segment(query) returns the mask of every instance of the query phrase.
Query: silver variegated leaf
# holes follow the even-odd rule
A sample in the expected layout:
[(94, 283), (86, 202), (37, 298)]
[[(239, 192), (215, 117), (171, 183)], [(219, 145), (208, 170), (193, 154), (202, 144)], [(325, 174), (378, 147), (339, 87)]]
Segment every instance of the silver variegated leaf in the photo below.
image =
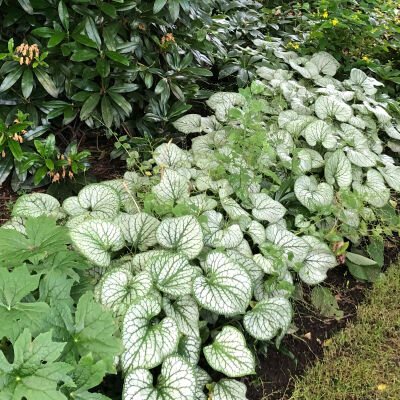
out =
[(255, 373), (255, 362), (253, 354), (247, 347), (245, 339), (242, 333), (237, 329), (231, 326), (224, 326), (222, 330), (215, 338), (212, 344), (203, 348), (204, 355), (209, 365), (215, 370), (221, 372), (230, 377), (239, 377)]
[(333, 77), (336, 73), (340, 66), (339, 62), (330, 54), (326, 52), (318, 52), (312, 56), (310, 60), (317, 68), (319, 72), (325, 75), (331, 76)]
[(334, 134), (333, 127), (324, 121), (320, 120), (317, 120), (308, 125), (302, 133), (305, 138), (307, 142), (310, 146), (315, 146), (320, 142), (324, 148), (328, 149), (332, 149), (337, 145), (337, 140)]
[(181, 174), (171, 169), (165, 169), (161, 180), (159, 184), (153, 186), (153, 192), (160, 201), (167, 202), (171, 202), (175, 203), (183, 200), (189, 197), (189, 184), (187, 178)]
[(253, 220), (250, 224), (247, 230), (248, 234), (251, 236), (252, 240), (255, 244), (259, 244), (263, 243), (266, 239), (265, 229), (263, 225), (262, 224), (258, 222)]
[(308, 244), (302, 238), (283, 228), (276, 224), (267, 227), (266, 232), (266, 236), (269, 241), (280, 247), (283, 251), (284, 255), (288, 258), (291, 256), (293, 262), (302, 262), (308, 254), (309, 248)]
[(196, 390), (196, 379), (193, 367), (188, 364), (185, 360), (178, 356), (169, 356), (163, 363), (156, 387), (153, 386), (153, 375), (147, 369), (135, 369), (129, 372), (125, 379), (123, 391), (123, 400), (169, 400), (173, 399), (186, 400), (195, 400)]
[(353, 182), (353, 188), (363, 195), (366, 201), (370, 204), (374, 206), (379, 208), (384, 206), (388, 202), (390, 198), (390, 190), (386, 186), (383, 177), (377, 170), (371, 169), (368, 170), (366, 180), (364, 184), (357, 182)]
[(109, 266), (111, 261), (111, 256), (110, 252), (119, 250), (123, 248), (125, 244), (121, 230), (114, 224), (110, 222), (94, 219), (90, 219), (76, 226), (70, 230), (70, 233), (73, 245), (90, 261), (96, 266), (105, 267)]
[(347, 104), (334, 96), (319, 96), (315, 103), (315, 113), (319, 118), (324, 120), (328, 118), (334, 118), (339, 121), (345, 122), (349, 120), (353, 114), (352, 108)]
[(121, 357), (121, 362), (124, 371), (129, 371), (136, 368), (153, 368), (160, 364), (167, 356), (175, 352), (178, 344), (179, 332), (176, 323), (172, 318), (166, 317), (156, 324), (150, 323), (151, 319), (157, 316), (161, 311), (160, 299), (152, 296), (146, 296), (141, 298), (129, 307), (124, 318), (122, 330), (122, 341), (125, 349)]
[(315, 211), (320, 208), (325, 206), (329, 206), (332, 202), (334, 194), (333, 188), (330, 184), (323, 182), (318, 184), (317, 179), (313, 176), (301, 176), (296, 180), (294, 188), (295, 194), (298, 200), (306, 207), (311, 211)]
[(199, 312), (198, 305), (191, 295), (187, 295), (176, 299), (170, 299), (164, 296), (162, 301), (162, 305), (166, 315), (174, 319), (180, 332), (186, 335), (199, 338), (200, 337), (199, 328)]
[(156, 235), (158, 242), (164, 247), (186, 255), (190, 259), (195, 258), (201, 251), (203, 247), (203, 235), (201, 227), (197, 220), (194, 216), (189, 215), (187, 216), (172, 218), (168, 218), (162, 221), (157, 230)]
[(250, 335), (259, 340), (269, 340), (279, 334), (280, 336), (285, 333), (290, 325), (292, 318), (292, 309), (289, 301), (283, 297), (277, 297), (263, 300), (257, 303), (255, 307), (244, 316), (243, 322), (246, 330)]
[[(81, 207), (89, 212), (92, 217), (104, 219), (113, 219), (118, 213), (121, 205), (119, 196), (116, 190), (104, 184), (92, 184), (83, 188), (78, 195), (78, 202)], [(77, 212), (76, 202), (75, 200), (75, 205), (67, 199), (64, 203), (63, 206), (67, 213), (73, 212)], [(76, 215), (75, 213), (70, 215)]]
[(118, 267), (105, 275), (100, 282), (100, 301), (102, 305), (113, 310), (116, 315), (123, 315), (128, 308), (135, 300), (148, 294), (152, 286), (152, 282), (148, 273), (144, 271), (134, 276), (129, 270), (123, 267)]
[(188, 114), (184, 116), (173, 122), (173, 126), (179, 131), (186, 134), (195, 133), (201, 133), (202, 131), (201, 115), (197, 114)]
[(345, 154), (342, 150), (338, 149), (330, 155), (326, 162), (325, 167), (325, 178), (328, 183), (332, 185), (336, 183), (340, 187), (347, 187), (351, 185), (352, 181), (352, 173), (351, 164)]
[(387, 166), (378, 168), (379, 172), (381, 173), (385, 180), (388, 185), (394, 190), (398, 192), (400, 192), (400, 168), (399, 166), (391, 165), (385, 165)]
[(205, 393), (204, 390), (207, 384), (212, 382), (212, 378), (210, 377), (208, 373), (201, 368), (197, 366), (195, 367), (196, 385), (196, 395), (195, 399), (198, 400), (207, 400), (208, 398)]
[(322, 282), (327, 276), (327, 271), (337, 265), (336, 258), (327, 245), (314, 237), (310, 236), (304, 236), (301, 238), (308, 243), (310, 249), (306, 257), (303, 262), (303, 265), (299, 271), (299, 276), (301, 280), (309, 285), (314, 285)]
[(180, 339), (178, 347), (177, 353), (181, 356), (191, 365), (196, 366), (200, 359), (201, 348), (202, 346), (202, 342), (200, 338), (191, 336), (183, 335)]
[(247, 388), (245, 384), (241, 382), (231, 379), (222, 379), (214, 385), (213, 391), (210, 398), (213, 400), (247, 400), (246, 394)]
[(286, 208), (278, 202), (274, 200), (265, 193), (250, 193), (249, 196), (250, 199), (253, 204), (252, 214), (256, 219), (269, 222), (274, 223), (280, 220), (284, 216), (286, 212)]
[(186, 153), (176, 145), (173, 143), (163, 143), (154, 150), (153, 155), (154, 159), (158, 166), (170, 167), (175, 168), (186, 166), (188, 165), (189, 159), (187, 153)]
[(175, 297), (187, 295), (191, 293), (191, 288), (193, 280), (197, 274), (197, 270), (192, 266), (184, 255), (180, 254), (168, 254), (168, 253), (152, 258), (147, 265), (147, 269), (155, 285), (160, 291), (172, 296)]
[(18, 198), (13, 208), (12, 215), (14, 217), (21, 217), (26, 218), (31, 217), (35, 218), (40, 216), (45, 215), (49, 217), (54, 217), (58, 219), (64, 218), (65, 214), (61, 208), (60, 204), (57, 199), (47, 194), (41, 193), (34, 193), (32, 194), (24, 195)]
[(120, 227), (122, 233), (126, 242), (136, 248), (148, 248), (157, 244), (156, 231), (160, 223), (157, 219), (143, 212), (133, 215), (122, 213), (120, 213), (114, 221), (115, 224)]
[(252, 282), (250, 277), (245, 269), (222, 253), (217, 252), (209, 254), (206, 261), (205, 268), (206, 276), (198, 276), (193, 283), (193, 293), (196, 300), (202, 307), (219, 314), (226, 315), (232, 315), (244, 313), (250, 301), (252, 293)]

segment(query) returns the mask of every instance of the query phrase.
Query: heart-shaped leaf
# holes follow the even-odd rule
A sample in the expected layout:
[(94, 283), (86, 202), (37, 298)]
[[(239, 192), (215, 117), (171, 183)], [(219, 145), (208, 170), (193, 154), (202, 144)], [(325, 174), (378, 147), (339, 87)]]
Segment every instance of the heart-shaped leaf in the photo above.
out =
[(299, 276), (301, 280), (309, 285), (314, 285), (322, 282), (327, 276), (327, 271), (337, 265), (336, 258), (327, 245), (314, 237), (310, 236), (304, 236), (301, 238), (308, 243), (310, 249), (306, 257), (303, 262), (303, 265), (299, 271)]
[(146, 267), (156, 287), (161, 291), (171, 296), (176, 297), (187, 295), (191, 293), (191, 288), (193, 280), (197, 274), (196, 268), (189, 263), (188, 259), (184, 255), (178, 254), (169, 254), (167, 253), (153, 258)]
[(57, 199), (47, 194), (39, 193), (32, 193), (34, 194), (24, 195), (18, 198), (13, 208), (12, 215), (14, 217), (22, 217), (26, 218), (31, 217), (38, 217), (42, 215), (45, 215), (49, 217), (55, 217), (58, 219), (65, 217), (65, 214), (61, 208), (60, 204)]
[(269, 340), (279, 334), (281, 336), (287, 331), (292, 319), (292, 309), (290, 303), (286, 298), (280, 297), (276, 297), (274, 298), (266, 299), (259, 302), (256, 305), (253, 309), (245, 314), (243, 321), (246, 330), (250, 335), (259, 340)]
[(348, 121), (353, 114), (352, 108), (347, 104), (334, 96), (319, 96), (315, 103), (315, 113), (319, 118), (324, 120), (328, 118), (333, 119), (344, 122)]
[(353, 182), (353, 188), (359, 192), (365, 199), (368, 203), (378, 208), (383, 207), (388, 202), (390, 197), (390, 193), (389, 189), (385, 186), (384, 180), (381, 174), (377, 171), (373, 169), (368, 170), (366, 180), (364, 184), (357, 181)]
[(169, 356), (163, 363), (156, 387), (153, 386), (153, 376), (147, 369), (135, 369), (128, 374), (125, 379), (123, 393), (123, 400), (169, 400), (173, 399), (186, 400), (195, 400), (196, 380), (193, 368), (183, 359), (178, 356)]
[(120, 228), (125, 240), (128, 244), (141, 249), (151, 247), (157, 244), (156, 231), (160, 223), (157, 219), (143, 212), (133, 215), (121, 213), (114, 221), (115, 224), (120, 227)]
[(158, 323), (152, 323), (152, 319), (158, 315), (161, 311), (160, 299), (153, 296), (146, 296), (141, 298), (129, 307), (124, 318), (122, 332), (122, 340), (125, 350), (121, 357), (122, 366), (124, 371), (128, 371), (137, 368), (153, 368), (160, 364), (166, 357), (174, 352), (178, 344), (179, 332), (175, 321), (171, 318), (167, 317), (163, 319)]
[(214, 400), (247, 400), (246, 394), (247, 388), (245, 384), (241, 382), (231, 379), (222, 379), (214, 385), (211, 398)]
[(253, 205), (252, 213), (255, 218), (259, 220), (266, 221), (273, 223), (277, 222), (284, 216), (286, 212), (286, 208), (278, 202), (274, 200), (264, 193), (250, 193), (249, 197)]
[(105, 267), (109, 266), (111, 261), (110, 251), (117, 251), (123, 248), (125, 244), (121, 231), (117, 226), (110, 222), (94, 219), (85, 221), (72, 228), (70, 232), (71, 238), (74, 245), (84, 256), (96, 266)]
[(146, 271), (142, 272), (135, 276), (126, 267), (119, 267), (106, 274), (99, 283), (101, 292), (100, 299), (102, 305), (113, 310), (116, 315), (124, 315), (124, 314), (128, 308), (135, 300), (148, 294), (152, 286), (152, 282), (150, 276)]
[(252, 293), (252, 283), (250, 277), (245, 269), (222, 253), (212, 253), (208, 255), (205, 266), (206, 276), (199, 276), (194, 280), (193, 287), (194, 297), (202, 307), (219, 314), (226, 315), (231, 315), (244, 313), (250, 301)]
[(350, 162), (342, 150), (338, 149), (330, 155), (326, 162), (325, 167), (325, 178), (328, 183), (332, 185), (337, 183), (339, 187), (347, 187), (351, 185), (352, 181), (352, 175), (351, 164)]
[(180, 118), (173, 123), (173, 126), (179, 131), (186, 134), (195, 133), (201, 133), (202, 131), (201, 115), (197, 114), (188, 114)]
[(231, 326), (225, 326), (218, 334), (211, 345), (204, 347), (203, 351), (209, 365), (215, 370), (221, 372), (230, 377), (238, 377), (256, 373), (255, 372), (255, 361), (252, 352), (247, 348), (245, 339), (242, 333), (237, 329)]
[(332, 202), (334, 194), (332, 186), (330, 184), (323, 182), (319, 184), (314, 176), (301, 176), (296, 180), (294, 188), (295, 193), (298, 200), (306, 207), (313, 212), (325, 206), (329, 206)]
[(194, 216), (188, 215), (183, 217), (173, 218), (168, 218), (162, 221), (157, 230), (156, 235), (158, 242), (163, 246), (167, 248), (186, 255), (190, 259), (194, 258), (199, 254), (203, 247), (203, 235), (201, 227), (197, 220)]
[(186, 335), (195, 337), (200, 338), (199, 327), (199, 311), (198, 306), (194, 299), (190, 295), (186, 295), (175, 300), (164, 297), (163, 296), (162, 305), (166, 315), (174, 319), (180, 332)]
[(171, 202), (175, 203), (181, 200), (181, 201), (189, 197), (189, 187), (187, 178), (181, 174), (171, 169), (165, 169), (161, 181), (158, 185), (152, 187), (153, 192), (160, 201), (167, 202)]

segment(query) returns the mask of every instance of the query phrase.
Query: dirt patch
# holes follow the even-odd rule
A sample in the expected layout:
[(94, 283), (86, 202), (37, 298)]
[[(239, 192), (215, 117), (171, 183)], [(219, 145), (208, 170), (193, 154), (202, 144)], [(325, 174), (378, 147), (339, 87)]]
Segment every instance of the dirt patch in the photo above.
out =
[[(324, 285), (330, 288), (337, 300), (340, 308), (344, 313), (344, 318), (338, 319), (321, 317), (311, 306), (311, 288), (306, 285), (302, 285), (303, 293), (303, 300), (294, 302), (294, 323), (297, 328), (296, 332), (285, 337), (281, 344), (281, 352), (273, 347), (268, 348), (267, 357), (261, 359), (256, 378), (245, 378), (244, 382), (248, 385), (248, 399), (253, 400), (288, 400), (294, 388), (294, 377), (303, 373), (306, 367), (322, 357), (324, 348), (328, 340), (334, 333), (343, 328), (356, 317), (357, 307), (364, 299), (364, 289), (369, 285), (355, 280), (348, 272), (346, 267), (340, 266), (330, 271)], [(290, 352), (293, 356), (286, 355), (282, 352)]]

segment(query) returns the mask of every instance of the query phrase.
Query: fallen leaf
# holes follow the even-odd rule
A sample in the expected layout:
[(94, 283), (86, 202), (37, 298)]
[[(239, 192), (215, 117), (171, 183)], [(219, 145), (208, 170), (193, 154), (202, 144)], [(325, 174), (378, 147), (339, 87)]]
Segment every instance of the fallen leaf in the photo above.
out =
[(304, 337), (308, 339), (309, 340), (313, 339), (312, 338), (311, 332), (309, 332), (305, 334)]

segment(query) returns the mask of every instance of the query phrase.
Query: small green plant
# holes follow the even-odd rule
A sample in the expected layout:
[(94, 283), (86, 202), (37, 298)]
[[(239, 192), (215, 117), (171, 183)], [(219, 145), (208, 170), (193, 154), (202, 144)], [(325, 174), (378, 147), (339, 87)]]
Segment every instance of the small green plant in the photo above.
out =
[[(25, 188), (30, 188), (38, 185), (42, 183), (57, 182), (68, 179), (73, 179), (75, 175), (87, 170), (88, 166), (87, 160), (90, 155), (89, 151), (78, 152), (76, 141), (70, 143), (62, 154), (57, 147), (54, 134), (49, 134), (45, 140), (35, 139), (42, 134), (47, 131), (47, 128), (41, 129), (27, 130), (32, 123), (27, 121), (28, 115), (18, 111), (16, 118), (11, 126), (7, 126), (4, 121), (0, 119), (0, 183), (3, 183), (14, 170), (12, 183), (14, 190), (18, 190), (23, 183)], [(28, 175), (32, 176), (31, 182), (26, 182)]]
[[(69, 248), (70, 240), (67, 228), (56, 225), (56, 217), (42, 216), (36, 218), (30, 217), (24, 220), (18, 218), (0, 228), (0, 315), (2, 323), (0, 329), (0, 391), (3, 396), (39, 400), (45, 397), (61, 399), (74, 398), (84, 399), (94, 396), (103, 399), (108, 398), (100, 394), (88, 393), (91, 389), (100, 384), (106, 373), (115, 373), (114, 358), (121, 350), (120, 341), (114, 335), (116, 325), (111, 314), (95, 302), (88, 283), (84, 284), (88, 264), (80, 255)], [(52, 199), (42, 195), (37, 201), (45, 201), (50, 208)]]

